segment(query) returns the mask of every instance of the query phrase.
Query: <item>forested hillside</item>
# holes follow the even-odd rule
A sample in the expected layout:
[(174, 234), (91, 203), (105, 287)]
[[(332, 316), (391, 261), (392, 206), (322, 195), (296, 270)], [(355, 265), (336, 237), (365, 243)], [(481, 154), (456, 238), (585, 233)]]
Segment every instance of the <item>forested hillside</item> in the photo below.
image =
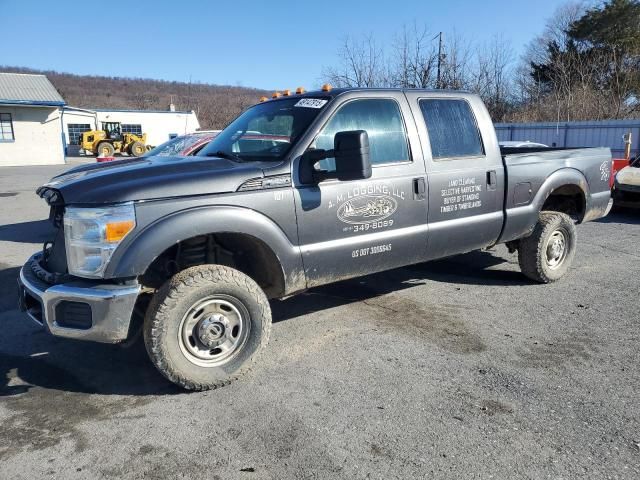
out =
[(52, 71), (43, 71), (17, 67), (0, 66), (0, 71), (9, 72), (45, 74), (70, 106), (88, 108), (138, 109), (143, 110), (166, 110), (172, 100), (178, 110), (195, 110), (203, 129), (218, 129), (223, 127), (233, 118), (246, 107), (257, 102), (266, 92), (255, 89), (233, 86), (225, 86), (197, 83), (170, 82), (158, 80), (120, 77), (84, 76)]

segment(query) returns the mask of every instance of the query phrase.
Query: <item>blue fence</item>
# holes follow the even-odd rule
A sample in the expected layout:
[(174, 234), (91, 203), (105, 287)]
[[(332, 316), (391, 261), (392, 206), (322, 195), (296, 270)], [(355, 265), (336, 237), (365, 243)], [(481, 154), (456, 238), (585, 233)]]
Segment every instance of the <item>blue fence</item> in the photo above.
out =
[(640, 152), (640, 119), (635, 120), (619, 120), (597, 121), (526, 123), (500, 123), (495, 125), (499, 141), (529, 141), (542, 143), (551, 146), (572, 148), (585, 147), (607, 147), (611, 148), (614, 158), (623, 158), (625, 146), (623, 139), (623, 134), (632, 133), (632, 157)]

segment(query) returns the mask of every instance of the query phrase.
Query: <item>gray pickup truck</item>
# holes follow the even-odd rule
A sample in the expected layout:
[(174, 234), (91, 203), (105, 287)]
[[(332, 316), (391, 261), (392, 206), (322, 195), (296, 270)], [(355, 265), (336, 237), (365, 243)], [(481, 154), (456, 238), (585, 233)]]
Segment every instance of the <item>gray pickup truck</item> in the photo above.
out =
[(50, 219), (55, 227), (51, 241), (27, 261), (19, 275), (21, 309), (55, 336), (111, 343), (128, 342), (141, 331), (151, 360), (167, 379), (187, 389), (206, 389), (224, 385), (247, 370), (268, 341), (272, 323), (268, 298), (281, 298), (324, 284), (501, 244), (518, 253), (522, 273), (536, 282), (553, 282), (564, 275), (576, 252), (576, 224), (606, 216), (610, 204), (611, 155), (609, 149), (500, 149), (489, 114), (478, 96), (463, 92), (381, 89), (332, 89), (327, 85), (322, 91), (279, 95), (248, 108), (194, 158), (146, 157), (78, 167), (54, 178), (36, 191), (50, 206)]

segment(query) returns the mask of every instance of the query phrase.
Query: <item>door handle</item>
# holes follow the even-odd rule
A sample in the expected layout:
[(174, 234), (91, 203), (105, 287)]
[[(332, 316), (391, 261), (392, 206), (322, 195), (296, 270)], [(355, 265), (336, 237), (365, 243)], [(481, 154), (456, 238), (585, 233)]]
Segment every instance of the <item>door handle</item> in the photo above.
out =
[(413, 179), (414, 200), (424, 200), (426, 192), (426, 185), (424, 177), (418, 177)]
[(487, 172), (487, 189), (491, 191), (492, 191), (496, 190), (497, 186), (497, 175), (495, 170), (492, 170)]

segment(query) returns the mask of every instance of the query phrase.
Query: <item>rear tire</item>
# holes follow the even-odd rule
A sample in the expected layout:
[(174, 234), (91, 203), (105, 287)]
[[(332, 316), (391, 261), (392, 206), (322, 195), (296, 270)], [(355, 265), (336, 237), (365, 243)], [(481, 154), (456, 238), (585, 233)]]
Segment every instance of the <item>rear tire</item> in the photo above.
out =
[(572, 262), (575, 255), (577, 235), (575, 225), (572, 219), (565, 213), (545, 211), (540, 214), (539, 220), (530, 236), (521, 240), (518, 249), (518, 257), (521, 270), (525, 276), (539, 283), (548, 283), (556, 281), (565, 275)]
[(264, 292), (252, 279), (237, 270), (219, 265), (202, 265), (183, 270), (167, 281), (153, 297), (144, 321), (144, 338), (147, 351), (153, 363), (163, 375), (173, 383), (190, 390), (206, 390), (226, 385), (248, 371), (268, 342), (271, 328), (271, 310)]
[(133, 143), (132, 143), (129, 148), (129, 154), (132, 156), (138, 157), (144, 154), (146, 151), (145, 145), (141, 142), (137, 141)]
[(114, 155), (115, 149), (112, 144), (111, 144), (107, 142), (103, 142), (98, 145), (97, 151), (97, 155), (99, 156), (106, 157), (110, 157)]

